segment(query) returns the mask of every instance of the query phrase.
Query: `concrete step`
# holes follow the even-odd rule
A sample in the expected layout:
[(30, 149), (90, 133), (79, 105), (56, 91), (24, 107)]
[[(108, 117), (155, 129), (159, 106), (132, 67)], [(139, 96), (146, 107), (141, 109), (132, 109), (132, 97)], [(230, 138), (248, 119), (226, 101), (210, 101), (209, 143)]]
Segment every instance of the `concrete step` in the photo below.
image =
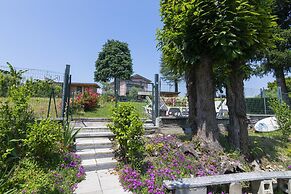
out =
[(83, 160), (90, 159), (105, 158), (112, 157), (110, 158), (114, 157), (114, 154), (112, 149), (110, 148), (102, 148), (98, 149), (85, 149), (79, 150), (75, 153), (79, 155), (80, 155), (81, 159)]
[(82, 164), (86, 172), (91, 171), (101, 170), (115, 168), (117, 163), (118, 162), (114, 159), (110, 157), (106, 158), (92, 159), (84, 159), (82, 160)]
[[(81, 122), (77, 121), (72, 121), (71, 124), (71, 126), (78, 128), (94, 127), (107, 128), (108, 124), (112, 123), (110, 121), (102, 122), (85, 121)], [(154, 126), (152, 122), (153, 121), (146, 120), (148, 121), (144, 121), (144, 126)]]
[(97, 163), (97, 166), (98, 170), (108, 169), (115, 168), (117, 163), (117, 162), (114, 158), (110, 157), (106, 158), (98, 158), (96, 159)]
[[(115, 136), (112, 132), (108, 131), (99, 131), (91, 130), (89, 131), (79, 131), (79, 132), (76, 136), (76, 138), (85, 138), (102, 137), (106, 137), (111, 138)], [(156, 129), (152, 128), (154, 129), (145, 129), (145, 135), (152, 134), (156, 132)]]
[[(75, 125), (75, 129), (80, 129), (80, 131), (110, 131), (110, 129), (106, 126), (94, 126), (80, 127), (76, 127)], [(144, 124), (145, 131), (146, 130), (158, 129), (158, 127), (157, 127), (152, 124)]]
[(79, 150), (85, 149), (104, 148), (111, 148), (112, 146), (112, 142), (108, 139), (110, 138), (104, 137), (100, 137), (98, 138), (77, 138), (76, 141), (76, 149)]
[(97, 168), (97, 164), (96, 159), (89, 159), (85, 160), (81, 160), (83, 161), (81, 163), (87, 173), (89, 171), (94, 171), (98, 170)]
[[(90, 127), (80, 127), (81, 128), (80, 131), (81, 132), (88, 132), (95, 131), (106, 132), (110, 132), (110, 129), (107, 127), (96, 127), (92, 126)], [(79, 127), (74, 127), (76, 128), (74, 129), (79, 129)]]
[(104, 137), (114, 137), (115, 135), (111, 132), (97, 132), (99, 131), (95, 132), (96, 131), (88, 132), (84, 132), (80, 131), (76, 136), (76, 138), (89, 138)]
[[(81, 118), (73, 118), (72, 123), (85, 122), (93, 122), (97, 123), (95, 122), (99, 123), (106, 122), (110, 122), (113, 120), (110, 118), (83, 118), (79, 117)], [(145, 123), (152, 123), (152, 120), (143, 118), (141, 120)]]

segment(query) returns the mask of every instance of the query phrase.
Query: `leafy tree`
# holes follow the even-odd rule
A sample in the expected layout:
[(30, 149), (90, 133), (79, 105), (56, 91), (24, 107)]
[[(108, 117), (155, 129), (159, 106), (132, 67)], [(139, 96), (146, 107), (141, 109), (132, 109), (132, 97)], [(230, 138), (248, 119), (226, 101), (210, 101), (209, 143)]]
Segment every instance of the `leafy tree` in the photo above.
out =
[(281, 87), (281, 89), (283, 96), (282, 96), (285, 103), (291, 107), (291, 103), (290, 99), (287, 94), (288, 93), (288, 89), (286, 84), (285, 75), (286, 73), (291, 72), (291, 29), (289, 26), (289, 29), (279, 29), (281, 28), (276, 29), (274, 33), (276, 38), (275, 43), (275, 47), (271, 48), (268, 49), (264, 54), (263, 58), (262, 63), (258, 70), (261, 75), (272, 73), (276, 79), (277, 85)]
[(114, 78), (115, 88), (115, 95), (117, 98), (117, 79), (121, 79), (125, 80), (130, 78), (131, 74), (133, 73), (132, 66), (132, 61), (130, 51), (128, 47), (128, 44), (117, 40), (108, 40), (103, 46), (102, 51), (98, 53), (98, 58), (95, 63), (96, 69), (94, 73), (95, 78), (94, 76), (95, 81), (104, 81), (102, 82), (108, 81), (113, 78)]
[(135, 87), (131, 87), (128, 94), (128, 98), (133, 101), (137, 100), (139, 90), (140, 92), (141, 90), (141, 88)]
[(179, 92), (179, 85), (178, 87), (179, 82), (183, 79), (183, 75), (182, 75), (178, 73), (173, 71), (173, 69), (172, 69), (166, 64), (162, 61), (161, 63), (161, 67), (160, 72), (165, 80), (169, 81), (170, 82), (174, 82), (174, 84), (175, 92)]
[[(274, 98), (277, 98), (278, 96), (278, 87), (277, 82), (276, 80), (272, 82), (268, 82), (267, 88), (265, 90), (266, 96)], [(287, 90), (290, 91), (291, 91), (291, 77), (286, 77), (288, 78), (285, 78)], [(291, 94), (291, 93), (290, 93), (289, 98)]]
[[(267, 7), (267, 1), (259, 3), (252, 1), (245, 0), (241, 1), (227, 1), (219, 2), (215, 0), (199, 0), (193, 1), (171, 0), (161, 0), (161, 15), (164, 26), (158, 33), (159, 46), (162, 51), (165, 62), (177, 72), (184, 72), (186, 79), (189, 103), (189, 120), (194, 133), (198, 135), (207, 141), (216, 142), (218, 135), (214, 105), (214, 83), (213, 70), (214, 64), (227, 64), (235, 70), (235, 72), (239, 72), (244, 63), (248, 58), (250, 53), (249, 49), (253, 46), (257, 49), (266, 45), (264, 41), (269, 37), (268, 31), (273, 25), (272, 20)], [(247, 131), (245, 130), (243, 134), (245, 138), (238, 140), (240, 145), (247, 145)], [(263, 24), (265, 29), (261, 28)]]
[[(229, 133), (228, 133), (230, 142), (237, 148), (247, 155), (248, 155), (248, 136), (245, 99), (244, 98), (244, 80), (250, 76), (251, 68), (247, 63), (255, 54), (259, 50), (264, 50), (272, 44), (272, 29), (275, 25), (274, 21), (275, 17), (271, 15), (271, 1), (255, 1), (248, 0), (244, 1), (234, 1), (228, 4), (228, 14), (226, 14), (226, 20), (232, 21), (231, 23), (227, 23), (229, 31), (232, 36), (233, 43), (231, 44), (232, 50), (236, 52), (236, 55), (225, 53), (226, 62), (227, 66), (222, 66), (225, 72), (224, 83), (226, 87), (227, 103), (229, 110), (230, 123), (229, 128)], [(219, 76), (223, 78), (220, 74)]]
[(100, 98), (101, 102), (101, 103), (105, 103), (111, 100), (112, 100), (112, 98), (114, 95), (114, 91), (112, 87), (109, 82), (101, 82), (102, 86), (102, 90), (101, 99)]
[(291, 0), (274, 0), (273, 13), (277, 16), (277, 20), (276, 21), (278, 25), (281, 29), (286, 29), (290, 28), (291, 22)]
[(291, 71), (291, 40), (291, 0), (274, 0), (273, 5), (273, 12), (277, 17), (276, 21), (278, 25), (278, 28), (274, 30), (275, 47), (270, 47), (267, 51), (263, 53), (263, 56), (260, 56), (262, 64), (257, 70), (257, 74), (261, 75), (261, 76), (269, 73), (273, 73), (274, 77), (276, 77), (277, 84), (281, 87), (284, 102), (291, 107), (291, 101), (287, 94), (288, 92), (286, 84), (285, 75), (286, 74)]
[(7, 96), (9, 91), (9, 88), (14, 85), (18, 86), (19, 85), (20, 85), (22, 79), (22, 75), (25, 71), (23, 70), (17, 71), (11, 64), (7, 62), (8, 68), (9, 66), (9, 71), (4, 70), (0, 70), (0, 96)]

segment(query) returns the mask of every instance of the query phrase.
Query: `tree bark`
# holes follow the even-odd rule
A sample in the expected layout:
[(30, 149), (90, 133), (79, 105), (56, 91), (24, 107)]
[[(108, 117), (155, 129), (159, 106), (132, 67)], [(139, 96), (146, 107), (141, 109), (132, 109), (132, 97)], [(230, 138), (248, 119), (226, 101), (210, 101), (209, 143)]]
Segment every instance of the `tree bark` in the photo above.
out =
[(213, 71), (211, 61), (208, 56), (202, 56), (200, 62), (196, 67), (195, 72), (195, 77), (196, 99), (196, 122), (197, 128), (193, 132), (203, 139), (208, 142), (213, 142), (218, 143), (219, 132), (217, 124), (215, 107), (214, 98), (214, 90)]
[(276, 80), (278, 87), (281, 87), (282, 96), (282, 100), (291, 108), (291, 101), (288, 95), (288, 91), (285, 78), (283, 69), (282, 68), (278, 68), (276, 69), (275, 70), (275, 74)]
[(178, 92), (179, 91), (178, 86), (178, 81), (176, 79), (174, 82), (174, 86), (175, 92)]
[(115, 102), (115, 107), (117, 107), (118, 99), (118, 93), (117, 90), (118, 92), (117, 84), (118, 86), (117, 82), (117, 78), (115, 76), (114, 81), (114, 88)]
[(196, 94), (197, 96), (195, 85), (195, 78), (194, 67), (192, 67), (185, 72), (185, 76), (187, 92), (188, 101), (189, 109), (189, 115), (188, 120), (190, 127), (192, 130), (193, 131), (197, 129), (196, 120), (195, 122), (196, 114)]
[(241, 63), (237, 62), (234, 62), (230, 64), (231, 71), (229, 76), (229, 80), (227, 84), (227, 103), (229, 114), (229, 124), (228, 135), (230, 142), (235, 148), (240, 149), (243, 154), (249, 155), (248, 146), (248, 125), (246, 113), (246, 108), (244, 94), (244, 73), (241, 69)]

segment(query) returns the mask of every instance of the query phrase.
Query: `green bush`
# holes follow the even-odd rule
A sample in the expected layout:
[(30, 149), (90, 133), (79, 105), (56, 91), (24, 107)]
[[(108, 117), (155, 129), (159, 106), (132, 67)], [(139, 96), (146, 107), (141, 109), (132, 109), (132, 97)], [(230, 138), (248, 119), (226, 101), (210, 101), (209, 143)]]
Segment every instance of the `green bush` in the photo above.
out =
[(24, 141), (25, 145), (27, 146), (28, 154), (35, 157), (37, 159), (45, 161), (51, 161), (51, 160), (54, 155), (59, 155), (57, 154), (61, 152), (61, 147), (62, 147), (61, 143), (63, 139), (63, 133), (62, 135), (61, 125), (55, 122), (56, 121), (47, 120), (43, 120), (38, 123), (38, 121), (31, 125), (30, 130), (27, 135), (27, 137)]
[(9, 70), (10, 71), (2, 70), (0, 68), (0, 96), (4, 96), (4, 97), (8, 96), (9, 92), (9, 90), (12, 86), (16, 86), (20, 85), (22, 77), (22, 74), (26, 71), (17, 71), (13, 68), (11, 64), (7, 63)]
[[(29, 106), (28, 102), (33, 90), (31, 84), (21, 84), (18, 78), (19, 74), (11, 67), (11, 71), (8, 76), (17, 77), (12, 82), (8, 84), (6, 92), (7, 98), (2, 98), (0, 105), (0, 193), (6, 194), (17, 193), (37, 193), (41, 194), (46, 193), (50, 194), (67, 193), (73, 193), (76, 188), (76, 183), (80, 182), (84, 178), (85, 172), (79, 157), (73, 153), (68, 153), (69, 151), (65, 145), (72, 143), (72, 130), (62, 131), (62, 126), (54, 121), (44, 120), (39, 122), (35, 120), (33, 113)], [(0, 82), (0, 89), (3, 87)], [(0, 73), (0, 81), (1, 83), (1, 71)]]
[(2, 170), (0, 168), (0, 193), (3, 194), (9, 194), (16, 193), (16, 189), (12, 188), (9, 188), (9, 180), (11, 179), (11, 175), (13, 171), (13, 169), (12, 169), (9, 171), (6, 170), (8, 169)]
[(14, 172), (13, 176), (10, 181), (11, 187), (13, 187), (17, 189), (19, 194), (20, 193), (50, 193), (54, 190), (52, 181), (51, 174), (45, 171), (37, 162), (27, 158), (22, 160), (16, 168)]
[(110, 124), (109, 127), (116, 136), (116, 138), (119, 144), (119, 148), (118, 152), (122, 160), (126, 164), (131, 164), (133, 168), (137, 169), (141, 169), (143, 166), (144, 152), (144, 142), (142, 138), (144, 131), (143, 124), (138, 115), (133, 105), (127, 104), (122, 104), (114, 109), (112, 118), (113, 124)]
[(50, 166), (50, 168), (45, 168), (38, 162), (32, 158), (23, 158), (17, 166), (12, 176), (7, 183), (18, 192), (15, 193), (32, 194), (30, 193), (41, 194), (57, 194), (61, 193), (70, 194), (74, 192), (77, 187), (76, 183), (83, 180), (85, 175), (84, 168), (80, 166), (80, 158), (73, 153), (69, 153), (64, 155), (63, 161), (60, 161), (60, 164), (54, 166)]
[(62, 95), (62, 86), (59, 84), (51, 80), (28, 80), (24, 83), (29, 87), (30, 87), (32, 94), (33, 97), (50, 97), (52, 93), (53, 90), (56, 97), (61, 97)]
[(92, 110), (98, 106), (100, 95), (99, 93), (95, 92), (91, 89), (85, 89), (84, 93), (80, 93), (76, 96), (74, 104), (77, 107), (82, 107), (84, 111), (88, 111)]
[(275, 114), (279, 127), (282, 132), (282, 138), (284, 141), (288, 141), (288, 139), (291, 134), (291, 110), (289, 106), (285, 103), (284, 102), (280, 103), (280, 102), (276, 100), (272, 100), (270, 104)]
[(33, 123), (33, 113), (29, 107), (28, 103), (29, 97), (29, 91), (26, 86), (14, 86), (9, 89), (9, 95), (0, 105), (0, 140), (1, 144), (0, 155), (0, 169), (11, 168), (18, 160), (24, 156), (26, 151), (24, 147), (23, 142), (29, 129), (29, 125)]

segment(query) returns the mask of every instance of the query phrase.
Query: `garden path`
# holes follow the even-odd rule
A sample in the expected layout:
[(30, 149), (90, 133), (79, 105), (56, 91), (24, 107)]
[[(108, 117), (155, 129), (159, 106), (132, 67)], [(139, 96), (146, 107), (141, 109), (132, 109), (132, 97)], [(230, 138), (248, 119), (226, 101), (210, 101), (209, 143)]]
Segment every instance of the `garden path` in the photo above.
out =
[(81, 156), (82, 164), (86, 171), (86, 179), (79, 184), (75, 194), (125, 194), (130, 192), (125, 192), (119, 182), (118, 177), (114, 168), (117, 162), (114, 158), (112, 147), (112, 143), (109, 139), (113, 137), (113, 135), (107, 127), (108, 122), (102, 121), (87, 121), (85, 122), (75, 122), (74, 124), (75, 128), (82, 127), (76, 138), (76, 142), (77, 154)]

